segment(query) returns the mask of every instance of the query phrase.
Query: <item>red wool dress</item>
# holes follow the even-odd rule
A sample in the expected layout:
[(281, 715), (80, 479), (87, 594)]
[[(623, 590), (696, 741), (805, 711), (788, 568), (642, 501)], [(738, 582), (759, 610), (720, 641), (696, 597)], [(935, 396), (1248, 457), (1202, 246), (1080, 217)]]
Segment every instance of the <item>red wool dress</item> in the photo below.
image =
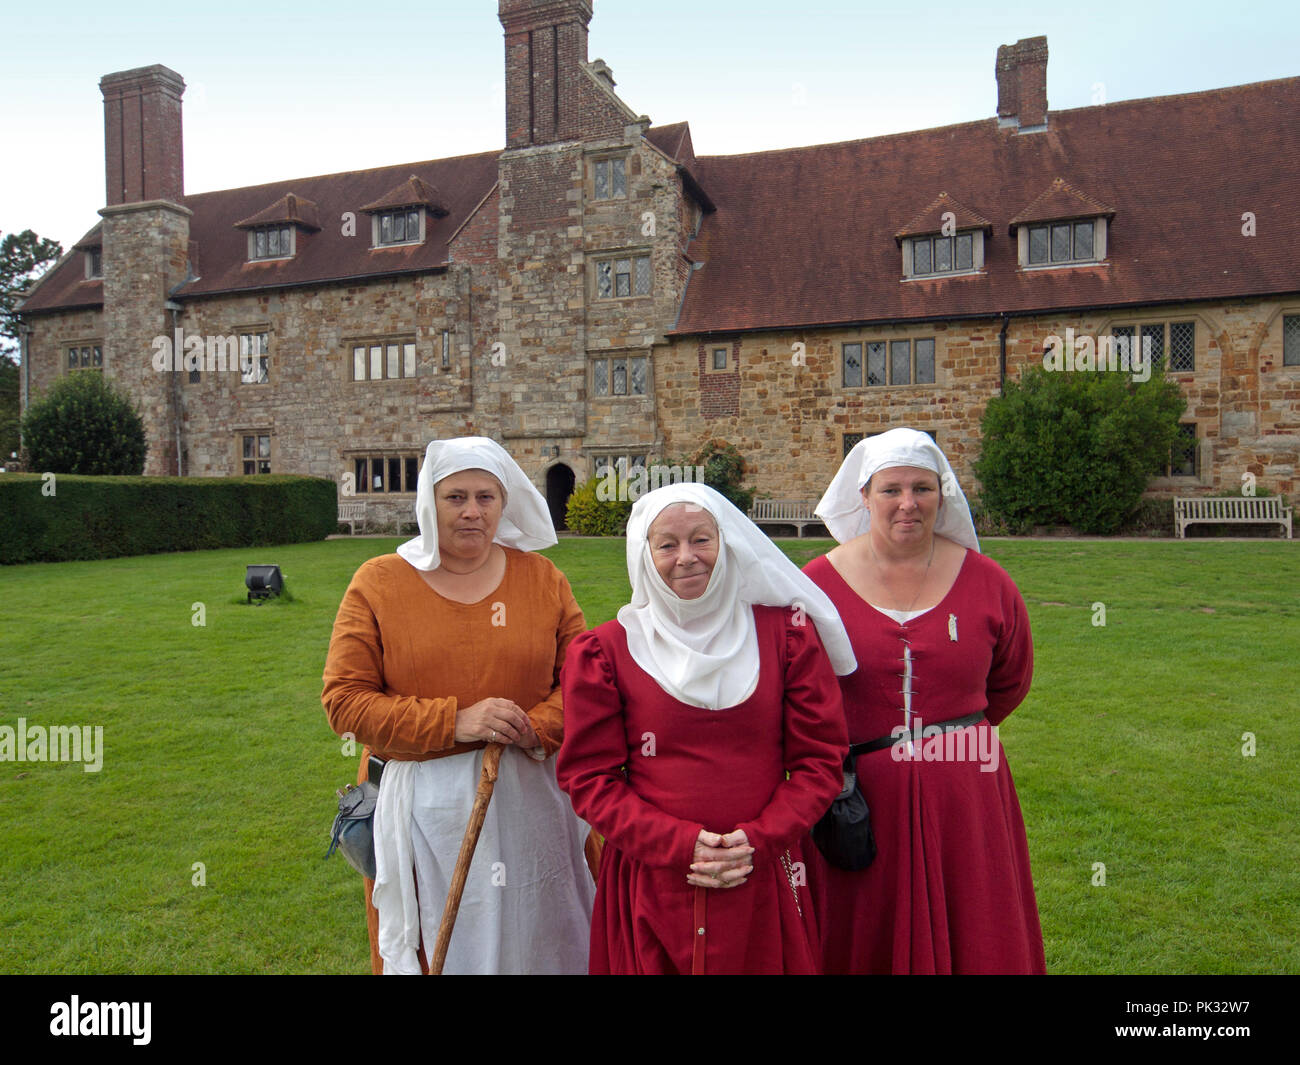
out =
[(995, 562), (969, 549), (952, 588), (935, 608), (902, 625), (866, 604), (823, 556), (808, 563), (804, 572), (829, 595), (846, 627), (860, 668), (840, 681), (851, 744), (884, 737), (903, 722), (904, 649), (910, 647), (912, 714), (925, 726), (984, 710), (988, 721), (954, 733), (945, 751), (943, 737), (914, 744), (916, 760), (896, 760), (891, 747), (856, 758), (857, 779), (869, 806), (879, 854), (870, 868), (856, 873), (831, 867), (809, 843), (809, 884), (822, 937), (826, 973), (1044, 973), (1045, 960), (1024, 824), (1009, 767), (991, 727), (1005, 719), (1027, 695), (1032, 678), (1033, 650), (1026, 609), (1015, 584)]
[[(847, 745), (838, 685), (813, 624), (795, 625), (787, 608), (754, 607), (761, 666), (755, 693), (737, 706), (717, 711), (684, 704), (666, 693), (630, 656), (623, 627), (616, 619), (573, 639), (562, 676), (566, 734), (557, 759), (557, 777), (579, 815), (605, 836), (593, 916), (590, 973), (815, 973), (821, 970), (800, 842), (841, 789), (841, 761)], [(754, 849), (752, 874), (742, 886), (725, 889), (696, 888), (686, 881), (700, 829), (724, 834), (742, 828)]]

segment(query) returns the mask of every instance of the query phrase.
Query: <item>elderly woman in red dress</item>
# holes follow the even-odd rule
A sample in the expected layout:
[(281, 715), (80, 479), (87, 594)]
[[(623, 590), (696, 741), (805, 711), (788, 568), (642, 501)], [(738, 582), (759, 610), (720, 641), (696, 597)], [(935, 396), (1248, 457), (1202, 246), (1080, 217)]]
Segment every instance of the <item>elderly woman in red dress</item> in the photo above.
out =
[(1043, 973), (1044, 953), (1023, 820), (1009, 769), (994, 729), (1022, 702), (1031, 686), (1033, 651), (1025, 603), (1009, 575), (980, 553), (969, 511), (946, 457), (926, 434), (902, 427), (861, 442), (850, 453), (816, 511), (840, 545), (804, 568), (835, 604), (849, 634), (860, 669), (840, 681), (857, 779), (869, 806), (879, 854), (866, 870), (848, 872), (813, 856), (808, 873), (829, 973)]
[(820, 968), (800, 841), (838, 793), (846, 742), (836, 674), (854, 668), (843, 629), (829, 601), (748, 519), (718, 493), (700, 484), (678, 484), (647, 493), (636, 502), (629, 521), (626, 553), (633, 597), (614, 620), (573, 639), (562, 676), (566, 725), (556, 773), (579, 815), (605, 836), (591, 935), (591, 973), (812, 973)]

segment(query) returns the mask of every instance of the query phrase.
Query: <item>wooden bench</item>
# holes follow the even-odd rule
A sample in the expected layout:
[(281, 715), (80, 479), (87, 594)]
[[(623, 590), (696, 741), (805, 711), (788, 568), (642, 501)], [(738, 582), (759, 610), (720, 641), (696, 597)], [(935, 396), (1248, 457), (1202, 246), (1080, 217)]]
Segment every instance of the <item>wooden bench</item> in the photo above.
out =
[(748, 516), (756, 525), (771, 524), (786, 524), (795, 526), (799, 537), (803, 536), (804, 525), (823, 523), (813, 513), (817, 504), (812, 502), (766, 499), (755, 499), (752, 504)]
[(1283, 507), (1281, 498), (1276, 496), (1261, 497), (1180, 497), (1174, 499), (1174, 510), (1177, 538), (1183, 538), (1186, 526), (1193, 523), (1280, 524), (1285, 528), (1287, 539), (1292, 538), (1292, 507)]
[(356, 535), (356, 523), (360, 522), (364, 533), (366, 516), (366, 500), (345, 500), (339, 502), (338, 513), (338, 522), (349, 524), (350, 535)]

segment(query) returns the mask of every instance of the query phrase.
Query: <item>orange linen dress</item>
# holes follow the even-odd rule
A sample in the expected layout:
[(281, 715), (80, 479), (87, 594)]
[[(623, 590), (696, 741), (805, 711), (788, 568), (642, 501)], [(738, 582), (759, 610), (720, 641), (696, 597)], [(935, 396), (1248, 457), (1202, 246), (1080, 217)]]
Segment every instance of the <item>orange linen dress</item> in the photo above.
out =
[[(410, 761), (474, 756), (484, 742), (458, 743), (454, 739), (456, 711), (487, 697), (509, 698), (525, 710), (549, 758), (544, 765), (553, 780), (553, 755), (563, 740), (563, 721), (560, 673), (568, 644), (586, 625), (565, 577), (546, 557), (506, 547), (507, 565), (501, 584), (481, 601), (467, 605), (442, 597), (397, 553), (368, 560), (356, 572), (337, 613), (324, 672), (323, 702), (331, 728), (340, 735), (351, 734), (364, 745), (358, 779), (365, 780), (368, 755)], [(581, 849), (585, 831), (561, 794), (571, 826), (561, 826), (548, 846), (568, 848), (577, 839), (576, 857), (561, 867), (575, 869), (572, 894), (585, 902), (589, 922), (592, 892)], [(363, 877), (373, 972), (384, 971), (378, 948), (378, 915), (371, 902), (373, 881)], [(524, 752), (507, 748), (503, 756), (525, 758)], [(467, 913), (463, 905), (453, 946)], [(546, 915), (534, 914), (531, 921), (547, 920)], [(493, 805), (504, 800), (499, 789)]]

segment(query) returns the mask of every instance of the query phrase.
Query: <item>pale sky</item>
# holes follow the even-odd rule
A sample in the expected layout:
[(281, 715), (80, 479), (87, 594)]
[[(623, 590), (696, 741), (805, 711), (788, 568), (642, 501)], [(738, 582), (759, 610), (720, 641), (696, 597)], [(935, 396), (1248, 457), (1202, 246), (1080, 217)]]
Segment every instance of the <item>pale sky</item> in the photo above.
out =
[[(1, 15), (0, 130), (0, 232), (30, 228), (69, 247), (97, 221), (104, 200), (103, 113), (98, 81), (106, 73), (162, 62), (184, 76), (185, 189), (190, 193), (499, 149), (504, 145), (503, 40), (495, 0), (315, 0), (311, 3), (234, 0), (215, 6), (123, 0), (66, 0), (50, 5), (8, 5)], [(842, 0), (595, 0), (588, 57), (606, 59), (628, 106), (659, 124), (688, 120), (698, 155), (729, 154), (853, 139), (988, 118), (996, 112), (996, 46), (1043, 33), (1049, 38), (1048, 99), (1053, 110), (1300, 75), (1300, 18), (1293, 1), (1153, 3), (1111, 0), (1045, 5), (1040, 2), (891, 4)]]

